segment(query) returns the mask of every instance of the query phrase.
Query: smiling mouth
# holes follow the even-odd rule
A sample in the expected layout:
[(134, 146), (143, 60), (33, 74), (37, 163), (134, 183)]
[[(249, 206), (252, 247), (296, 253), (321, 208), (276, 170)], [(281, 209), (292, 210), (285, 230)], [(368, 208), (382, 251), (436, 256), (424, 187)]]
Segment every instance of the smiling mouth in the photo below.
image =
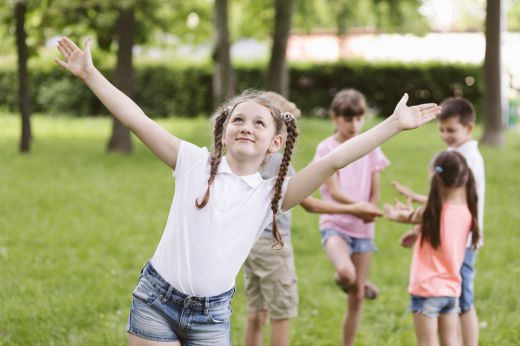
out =
[(242, 142), (249, 142), (254, 143), (254, 141), (252, 139), (240, 137), (241, 138), (237, 138), (236, 140)]

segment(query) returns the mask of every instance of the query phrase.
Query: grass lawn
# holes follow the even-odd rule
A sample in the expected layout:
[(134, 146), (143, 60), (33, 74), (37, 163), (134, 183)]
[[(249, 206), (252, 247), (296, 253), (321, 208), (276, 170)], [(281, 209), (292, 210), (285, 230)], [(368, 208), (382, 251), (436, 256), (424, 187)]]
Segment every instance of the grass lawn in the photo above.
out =
[[(112, 126), (108, 118), (78, 118), (35, 116), (32, 123), (34, 133), (33, 152), (27, 156), (18, 154), (19, 117), (3, 113), (0, 119), (0, 345), (126, 345), (125, 328), (132, 291), (142, 266), (151, 257), (162, 234), (174, 189), (174, 181), (169, 170), (134, 138), (135, 153), (131, 155), (107, 154), (104, 149)], [(520, 296), (516, 290), (520, 282), (519, 229), (520, 213), (514, 212), (520, 203), (520, 132), (507, 133), (507, 146), (501, 150), (483, 149), (487, 172), (485, 244), (478, 257), (476, 287), (476, 302), (481, 324), (481, 345), (511, 345), (520, 343)], [(338, 345), (341, 337), (340, 326), (346, 302), (345, 296), (332, 282), (332, 268), (320, 246), (317, 215), (308, 214), (299, 206), (294, 211), (293, 240), (300, 291), (300, 315), (292, 324), (290, 345)], [(411, 251), (400, 248), (397, 242), (405, 226), (380, 220), (377, 224), (377, 243), (379, 250), (374, 256), (370, 277), (381, 289), (381, 296), (375, 301), (366, 303), (356, 345), (411, 345), (415, 343), (411, 318), (407, 311), (408, 295), (406, 290)], [(382, 175), (382, 201), (390, 202), (397, 196), (390, 186), (390, 181), (397, 179), (424, 193), (427, 188), (427, 165), (433, 154), (442, 149), (434, 123), (421, 129), (400, 135), (382, 147), (392, 164)], [(333, 131), (329, 121), (304, 119), (301, 123), (301, 134), (293, 163), (300, 170), (313, 157), (316, 144)], [(182, 138), (200, 145), (210, 144), (209, 125), (206, 119), (169, 119), (160, 122), (168, 129)], [(240, 274), (237, 279), (237, 293), (233, 301), (232, 336), (234, 345), (241, 345), (246, 314), (242, 278)]]

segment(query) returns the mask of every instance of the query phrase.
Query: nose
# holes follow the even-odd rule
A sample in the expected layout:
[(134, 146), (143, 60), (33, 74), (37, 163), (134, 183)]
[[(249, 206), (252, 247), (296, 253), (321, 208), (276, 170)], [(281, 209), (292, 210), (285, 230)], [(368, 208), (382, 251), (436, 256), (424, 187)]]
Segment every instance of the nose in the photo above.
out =
[(249, 123), (244, 123), (241, 129), (240, 128), (240, 133), (246, 134), (250, 134), (251, 132), (251, 130), (248, 124)]

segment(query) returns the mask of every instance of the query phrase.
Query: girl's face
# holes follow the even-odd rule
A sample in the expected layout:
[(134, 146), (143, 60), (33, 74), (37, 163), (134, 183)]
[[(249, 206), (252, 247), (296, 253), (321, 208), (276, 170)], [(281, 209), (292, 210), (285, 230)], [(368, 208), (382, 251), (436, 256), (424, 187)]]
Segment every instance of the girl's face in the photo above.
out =
[(253, 100), (249, 100), (237, 105), (234, 109), (227, 123), (223, 137), (223, 144), (228, 148), (228, 153), (232, 155), (236, 158), (247, 159), (257, 159), (261, 162), (268, 153), (274, 152), (280, 149), (282, 142), (282, 136), (275, 133), (275, 124), (269, 109)]
[(351, 117), (346, 117), (334, 115), (332, 118), (336, 126), (338, 138), (341, 141), (345, 141), (357, 135), (361, 132), (364, 122), (364, 117), (363, 115)]

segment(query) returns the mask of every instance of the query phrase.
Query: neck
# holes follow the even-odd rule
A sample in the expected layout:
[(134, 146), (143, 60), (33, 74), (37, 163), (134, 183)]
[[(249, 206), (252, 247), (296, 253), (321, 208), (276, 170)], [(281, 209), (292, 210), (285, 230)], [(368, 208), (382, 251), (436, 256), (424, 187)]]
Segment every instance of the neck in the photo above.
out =
[(352, 138), (353, 137), (347, 137), (343, 136), (339, 131), (337, 132), (336, 133), (334, 137), (337, 142), (342, 143)]
[(234, 157), (228, 153), (226, 157), (228, 163), (232, 171), (235, 175), (240, 176), (250, 175), (258, 172), (261, 165), (264, 159), (261, 157), (257, 159), (243, 159), (241, 160)]
[(466, 204), (466, 195), (465, 186), (461, 186), (461, 187), (446, 189), (442, 192), (443, 202), (449, 203), (452, 204)]

